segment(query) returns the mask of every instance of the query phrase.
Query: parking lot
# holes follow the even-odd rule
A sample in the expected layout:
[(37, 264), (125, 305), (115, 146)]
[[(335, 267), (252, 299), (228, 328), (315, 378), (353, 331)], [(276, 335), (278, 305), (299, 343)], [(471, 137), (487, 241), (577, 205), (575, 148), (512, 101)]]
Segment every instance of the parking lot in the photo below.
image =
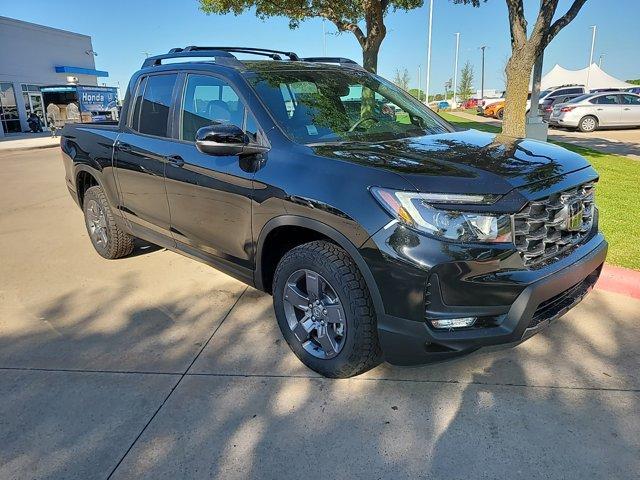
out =
[(141, 244), (131, 257), (115, 261), (102, 260), (91, 248), (80, 211), (68, 195), (58, 150), (50, 149), (0, 153), (0, 238), (0, 478), (153, 478), (396, 478), (563, 478), (634, 478), (640, 468), (640, 300), (596, 289), (583, 303), (537, 336), (515, 348), (483, 352), (449, 362), (414, 368), (383, 366), (350, 380), (325, 380), (302, 365), (288, 349), (275, 323), (270, 297), (208, 267), (168, 251)]

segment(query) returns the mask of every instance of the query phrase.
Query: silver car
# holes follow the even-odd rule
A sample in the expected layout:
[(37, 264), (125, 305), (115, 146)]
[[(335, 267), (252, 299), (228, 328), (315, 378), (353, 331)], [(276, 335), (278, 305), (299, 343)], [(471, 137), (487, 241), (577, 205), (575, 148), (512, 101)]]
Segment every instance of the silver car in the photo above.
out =
[(583, 132), (591, 132), (600, 127), (640, 127), (640, 95), (623, 92), (600, 92), (602, 93), (587, 94), (576, 98), (566, 103), (554, 105), (549, 120), (550, 125), (573, 128), (577, 128)]

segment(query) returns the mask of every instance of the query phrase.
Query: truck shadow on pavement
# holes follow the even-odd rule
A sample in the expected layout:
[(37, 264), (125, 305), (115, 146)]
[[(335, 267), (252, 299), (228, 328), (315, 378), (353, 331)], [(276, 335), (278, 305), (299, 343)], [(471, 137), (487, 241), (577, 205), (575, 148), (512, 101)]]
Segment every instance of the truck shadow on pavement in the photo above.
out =
[(386, 364), (348, 381), (323, 379), (304, 367), (289, 350), (275, 324), (270, 298), (219, 273), (214, 286), (165, 289), (141, 301), (134, 293), (142, 287), (135, 273), (121, 275), (110, 289), (73, 290), (43, 303), (33, 319), (0, 329), (0, 358), (3, 398), (0, 408), (0, 477), (79, 478), (141, 478), (479, 478), (627, 478), (640, 468), (640, 406), (638, 302), (596, 291), (585, 302), (537, 336), (514, 349), (476, 354), (449, 362), (415, 368), (397, 368)]

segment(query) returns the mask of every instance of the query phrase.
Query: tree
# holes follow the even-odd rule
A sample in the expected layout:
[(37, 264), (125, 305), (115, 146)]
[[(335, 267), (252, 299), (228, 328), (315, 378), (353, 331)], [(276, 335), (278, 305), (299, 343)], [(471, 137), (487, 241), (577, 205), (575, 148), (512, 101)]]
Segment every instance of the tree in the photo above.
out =
[(407, 92), (409, 90), (410, 76), (408, 71), (405, 67), (402, 71), (396, 69), (393, 81), (394, 84)]
[(474, 93), (473, 89), (473, 85), (474, 75), (473, 68), (468, 60), (464, 66), (461, 72), (460, 83), (458, 87), (458, 97), (462, 100), (468, 100)]
[(424, 90), (415, 88), (413, 88), (409, 90), (409, 94), (420, 101), (424, 101), (425, 99), (425, 94)]
[[(556, 35), (576, 17), (587, 0), (573, 0), (569, 9), (560, 17), (552, 23), (560, 0), (541, 0), (538, 15), (530, 34), (527, 31), (527, 22), (525, 17), (523, 0), (506, 0), (510, 26), (511, 44), (512, 52), (506, 67), (506, 75), (507, 79), (503, 129), (504, 134), (519, 137), (525, 137), (525, 121), (527, 97), (532, 69), (536, 60)], [(454, 3), (471, 5), (477, 8), (484, 0), (453, 0)]]
[[(200, 8), (207, 14), (222, 14), (231, 13), (238, 15), (247, 10), (254, 8), (257, 16), (262, 19), (277, 16), (284, 16), (290, 19), (289, 26), (294, 29), (304, 20), (316, 17), (324, 18), (334, 23), (339, 32), (351, 32), (356, 38), (362, 50), (364, 68), (373, 73), (377, 72), (379, 49), (386, 35), (385, 17), (388, 12), (398, 10), (407, 11), (422, 6), (424, 0), (352, 0), (342, 2), (338, 1), (314, 0), (199, 0)], [(358, 23), (364, 22), (364, 30)]]
[(626, 82), (634, 85), (640, 85), (640, 79), (632, 79), (630, 80), (626, 80)]

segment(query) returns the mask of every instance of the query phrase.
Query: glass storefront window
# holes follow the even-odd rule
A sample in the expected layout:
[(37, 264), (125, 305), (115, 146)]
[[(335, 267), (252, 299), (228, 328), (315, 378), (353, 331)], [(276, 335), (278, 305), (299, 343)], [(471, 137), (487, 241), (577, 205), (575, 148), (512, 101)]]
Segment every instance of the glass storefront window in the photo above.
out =
[(4, 132), (9, 133), (16, 133), (21, 132), (21, 128), (20, 123), (14, 88), (11, 83), (0, 83), (0, 119)]

